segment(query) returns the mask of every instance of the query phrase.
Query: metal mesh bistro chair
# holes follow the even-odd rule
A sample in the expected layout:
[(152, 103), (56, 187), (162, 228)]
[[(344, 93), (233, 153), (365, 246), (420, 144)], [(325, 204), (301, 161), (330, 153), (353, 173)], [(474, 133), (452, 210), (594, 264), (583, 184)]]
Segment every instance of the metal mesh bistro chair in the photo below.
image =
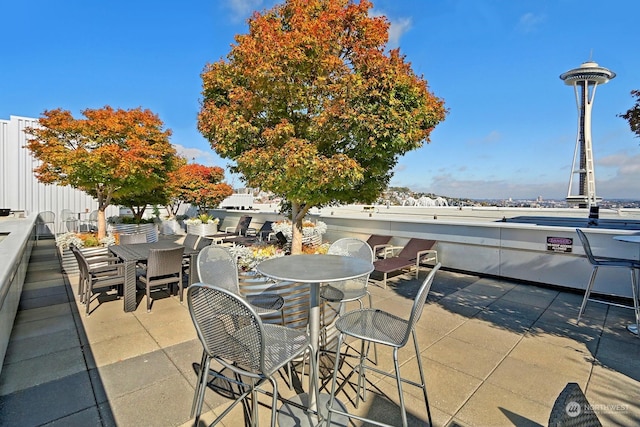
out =
[[(364, 308), (362, 301), (363, 298), (368, 297), (369, 308), (372, 308), (372, 299), (367, 287), (369, 275), (346, 281), (333, 283), (322, 286), (320, 290), (320, 296), (324, 301), (338, 304), (337, 314), (344, 312), (344, 306), (346, 302), (357, 301), (361, 309)], [(350, 256), (362, 259), (369, 262), (373, 262), (374, 258), (374, 254), (372, 248), (365, 242), (356, 238), (342, 238), (331, 244), (327, 252), (328, 254)], [(322, 312), (323, 316), (324, 347), (335, 338), (335, 333), (331, 333), (330, 325), (327, 324), (331, 319), (324, 314), (332, 309), (325, 304)], [(374, 345), (374, 363), (377, 363), (377, 350)]]
[(212, 245), (203, 248), (199, 253), (197, 259), (197, 271), (200, 282), (214, 284), (246, 299), (248, 303), (252, 306), (261, 317), (270, 316), (279, 312), (282, 320), (282, 324), (284, 324), (284, 315), (283, 313), (284, 299), (279, 295), (271, 293), (265, 293), (244, 297), (240, 291), (237, 266), (233, 257), (226, 248), (216, 245)]
[(63, 233), (69, 232), (73, 232), (77, 231), (78, 221), (77, 213), (76, 215), (70, 210), (64, 209), (60, 212), (59, 221), (60, 219), (59, 231)]
[(151, 288), (169, 286), (177, 283), (181, 303), (183, 299), (182, 263), (184, 247), (180, 247), (164, 249), (150, 249), (145, 275), (139, 278), (141, 282), (145, 284), (146, 289), (147, 311), (150, 312), (151, 308)]
[(130, 234), (120, 234), (119, 237), (119, 244), (130, 244), (147, 243), (147, 237), (145, 233), (134, 233)]
[(81, 280), (85, 281), (84, 297), (83, 299), (85, 304), (86, 316), (90, 316), (90, 309), (91, 297), (98, 290), (107, 288), (110, 289), (124, 286), (125, 279), (123, 265), (121, 264), (112, 264), (101, 266), (97, 266), (92, 268), (80, 250), (72, 245), (71, 249), (78, 262)]
[(53, 224), (53, 228), (49, 229), (51, 235), (55, 235), (55, 213), (51, 211), (44, 211), (39, 213), (36, 222), (36, 246), (40, 236), (50, 233), (45, 233), (45, 229), (47, 228), (47, 224)]
[(575, 229), (581, 241), (586, 256), (593, 268), (588, 285), (587, 285), (576, 323), (580, 322), (581, 317), (585, 310), (588, 300), (605, 303), (605, 301), (589, 299), (592, 291), (598, 271), (600, 267), (618, 268), (624, 268), (629, 269), (631, 278), (633, 305), (635, 316), (636, 327), (640, 330), (640, 308), (638, 302), (638, 289), (635, 269), (640, 269), (640, 263), (632, 260), (597, 256), (593, 254), (589, 241), (585, 233), (579, 229)]
[(548, 427), (603, 427), (593, 409), (586, 398), (580, 387), (577, 383), (568, 383), (557, 398), (551, 411), (548, 423)]
[[(271, 408), (271, 426), (276, 426), (278, 391), (275, 375), (278, 370), (312, 349), (307, 332), (272, 324), (263, 324), (260, 316), (247, 301), (232, 291), (210, 284), (196, 283), (188, 288), (187, 297), (190, 314), (203, 348), (203, 352), (192, 407), (191, 415), (197, 426), (201, 412), (209, 374), (226, 381), (239, 385), (243, 391), (234, 402), (221, 413), (211, 425), (215, 425), (230, 412), (235, 405), (251, 395), (253, 404), (252, 408), (251, 425), (255, 427), (258, 423), (257, 391), (264, 392), (259, 386), (267, 379), (271, 382), (273, 389)], [(212, 359), (235, 374), (236, 379), (227, 378), (220, 372), (210, 371), (210, 363)]]
[[(403, 382), (422, 388), (429, 424), (433, 426), (428, 400), (420, 352), (415, 329), (415, 325), (420, 318), (435, 275), (441, 266), (439, 262), (432, 270), (422, 284), (413, 303), (409, 318), (406, 320), (384, 311), (376, 309), (361, 309), (348, 312), (340, 316), (336, 322), (336, 326), (340, 333), (338, 337), (339, 346), (346, 335), (362, 340), (362, 348), (359, 366), (355, 368), (358, 372), (358, 387), (355, 405), (358, 407), (361, 387), (363, 391), (363, 400), (366, 399), (365, 371), (370, 370), (389, 377), (394, 376), (388, 372), (366, 365), (366, 353), (364, 349), (364, 342), (371, 342), (391, 347), (393, 351), (393, 360), (395, 369), (395, 377), (398, 389), (403, 427), (408, 425), (402, 387)], [(398, 350), (406, 345), (410, 337), (413, 338), (420, 377), (420, 384), (401, 377), (398, 359)], [(341, 361), (337, 357), (334, 370), (330, 398), (328, 405), (327, 425), (331, 425), (331, 413), (336, 413), (363, 421), (379, 425), (386, 425), (376, 421), (344, 412), (333, 405), (336, 391), (337, 374)]]

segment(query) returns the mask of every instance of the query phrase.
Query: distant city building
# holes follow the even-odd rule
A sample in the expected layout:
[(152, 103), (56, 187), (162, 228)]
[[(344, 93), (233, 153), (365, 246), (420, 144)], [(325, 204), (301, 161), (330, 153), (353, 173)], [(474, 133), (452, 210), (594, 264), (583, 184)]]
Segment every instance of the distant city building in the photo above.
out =
[[(596, 206), (601, 199), (596, 196), (595, 173), (592, 147), (591, 126), (591, 116), (595, 93), (598, 84), (604, 84), (616, 77), (615, 73), (603, 67), (599, 67), (597, 63), (590, 60), (585, 62), (578, 68), (570, 70), (559, 76), (566, 84), (574, 87), (579, 118), (578, 123), (578, 130), (568, 191), (566, 200), (570, 203), (576, 203), (581, 207), (587, 207)], [(579, 176), (578, 192), (572, 187), (575, 174)]]

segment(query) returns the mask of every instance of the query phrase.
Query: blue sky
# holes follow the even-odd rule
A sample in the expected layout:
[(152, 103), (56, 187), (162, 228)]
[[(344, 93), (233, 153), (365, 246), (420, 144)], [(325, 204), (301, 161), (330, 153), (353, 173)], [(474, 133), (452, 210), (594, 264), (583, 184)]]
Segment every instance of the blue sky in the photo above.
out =
[[(560, 74), (590, 59), (615, 72), (617, 77), (596, 90), (592, 128), (598, 197), (640, 199), (640, 140), (631, 133), (626, 122), (617, 116), (632, 107), (631, 89), (640, 89), (640, 57), (637, 45), (637, 18), (640, 14), (640, 2), (633, 0), (470, 0), (376, 0), (373, 13), (386, 15), (392, 24), (389, 47), (400, 47), (417, 74), (423, 75), (436, 95), (445, 99), (449, 114), (433, 133), (431, 143), (401, 158), (391, 184), (451, 197), (488, 198), (565, 198), (577, 132), (577, 113), (573, 89), (558, 79)], [(214, 62), (228, 54), (234, 35), (247, 32), (246, 18), (254, 11), (272, 7), (274, 0), (187, 0), (180, 2), (161, 0), (64, 1), (28, 0), (3, 3), (0, 35), (3, 47), (0, 64), (0, 120), (14, 116), (39, 117), (45, 109), (64, 108), (79, 118), (81, 110), (109, 105), (115, 108), (149, 108), (173, 131), (172, 141), (182, 154), (203, 164), (225, 166), (228, 161), (218, 158), (196, 129), (201, 93), (200, 74), (207, 62)], [(230, 183), (241, 186), (239, 179), (228, 176)]]

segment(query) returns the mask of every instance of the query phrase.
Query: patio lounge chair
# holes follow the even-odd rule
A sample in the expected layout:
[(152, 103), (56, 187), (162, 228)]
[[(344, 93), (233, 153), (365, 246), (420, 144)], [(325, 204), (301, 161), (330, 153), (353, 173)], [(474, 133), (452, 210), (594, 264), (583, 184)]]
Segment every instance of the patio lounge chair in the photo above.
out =
[(223, 240), (223, 243), (234, 243), (240, 245), (246, 246), (250, 246), (256, 243), (261, 242), (265, 242), (269, 240), (269, 236), (273, 236), (273, 231), (272, 227), (273, 221), (265, 221), (259, 230), (257, 230), (254, 228), (248, 228), (244, 236), (234, 236)]
[(374, 273), (378, 272), (383, 274), (382, 284), (386, 290), (386, 283), (389, 273), (402, 270), (409, 269), (415, 265), (416, 278), (418, 278), (421, 263), (429, 261), (433, 261), (436, 265), (438, 262), (437, 251), (433, 249), (437, 241), (415, 238), (411, 238), (396, 256), (391, 256), (395, 250), (400, 249), (399, 247), (389, 247), (385, 248), (386, 258), (374, 261)]
[(375, 258), (384, 258), (384, 249), (391, 246), (389, 243), (392, 237), (390, 236), (373, 234), (368, 238), (367, 243), (373, 251)]
[(237, 225), (234, 227), (226, 227), (224, 232), (206, 236), (214, 240), (214, 242), (218, 243), (227, 238), (238, 236), (246, 236), (246, 234), (252, 219), (252, 217), (247, 215), (242, 215), (238, 221)]

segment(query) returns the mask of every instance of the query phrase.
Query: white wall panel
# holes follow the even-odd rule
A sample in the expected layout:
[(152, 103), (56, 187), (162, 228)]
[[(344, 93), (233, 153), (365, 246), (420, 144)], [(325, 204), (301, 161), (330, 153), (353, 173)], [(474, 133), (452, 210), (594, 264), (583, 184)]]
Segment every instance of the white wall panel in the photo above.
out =
[[(83, 212), (97, 209), (97, 201), (87, 194), (68, 186), (46, 185), (38, 181), (32, 170), (37, 166), (37, 161), (32, 157), (30, 152), (24, 147), (27, 141), (27, 136), (23, 131), (28, 127), (37, 126), (38, 120), (34, 118), (11, 116), (9, 120), (0, 120), (0, 207), (15, 210), (23, 210), (29, 213), (47, 211), (53, 211), (56, 215), (56, 222), (62, 209), (68, 209), (74, 212)], [(115, 205), (107, 209), (106, 217), (118, 215), (118, 209)]]

